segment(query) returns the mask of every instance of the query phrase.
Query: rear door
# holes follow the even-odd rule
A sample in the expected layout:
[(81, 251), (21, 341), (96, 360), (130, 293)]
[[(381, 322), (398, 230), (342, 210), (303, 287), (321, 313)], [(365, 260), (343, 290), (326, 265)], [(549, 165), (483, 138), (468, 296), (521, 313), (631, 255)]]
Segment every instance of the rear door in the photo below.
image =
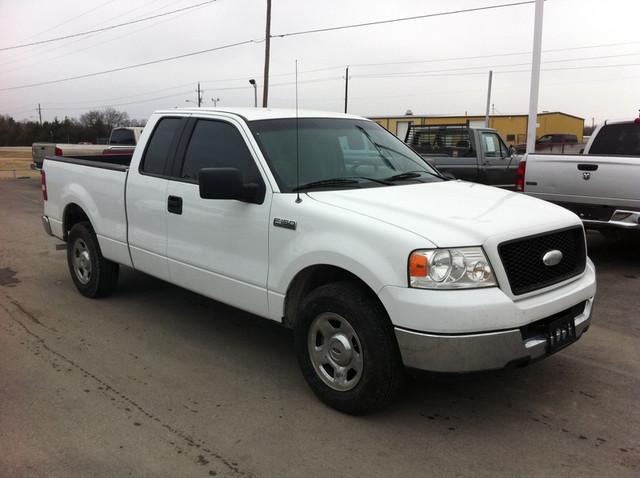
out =
[(181, 133), (185, 126), (187, 117), (163, 117), (155, 124), (150, 125), (153, 131), (147, 143), (137, 170), (129, 170), (126, 187), (126, 197), (129, 246), (134, 268), (166, 280), (170, 279), (167, 257), (167, 199), (168, 175)]
[[(268, 316), (267, 290), (269, 214), (272, 194), (266, 194), (268, 184), (258, 165), (256, 153), (248, 145), (248, 132), (242, 129), (242, 124), (232, 119), (211, 117), (211, 119), (192, 119), (180, 147), (166, 195), (174, 205), (168, 213), (168, 256), (172, 282), (209, 297), (263, 316)], [(239, 168), (245, 184), (257, 184), (260, 204), (231, 200), (202, 199), (199, 194), (198, 173), (201, 168)]]

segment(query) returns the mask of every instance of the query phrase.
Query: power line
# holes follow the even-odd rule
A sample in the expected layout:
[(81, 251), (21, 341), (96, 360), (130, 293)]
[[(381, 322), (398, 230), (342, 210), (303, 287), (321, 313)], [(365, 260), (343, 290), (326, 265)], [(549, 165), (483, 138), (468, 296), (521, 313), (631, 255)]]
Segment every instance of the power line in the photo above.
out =
[[(482, 59), (486, 58), (512, 56), (529, 55), (533, 52), (529, 51), (521, 51), (523, 52), (503, 53), (469, 56), (419, 60), (412, 60), (391, 62), (371, 63), (351, 63), (352, 66), (362, 67), (394, 65), (409, 64), (442, 62), (448, 61), (467, 60)], [(604, 44), (587, 45), (583, 46), (560, 48), (543, 50), (543, 53), (561, 52), (597, 48), (603, 48), (607, 47), (628, 45), (640, 43), (640, 41), (631, 41), (629, 42), (623, 42)]]
[(449, 11), (428, 14), (392, 19), (368, 22), (332, 27), (328, 27), (281, 34), (271, 35), (271, 37), (276, 37), (281, 38), (289, 36), (294, 36), (306, 34), (348, 29), (369, 26), (399, 22), (457, 14), (482, 11), (523, 5), (536, 3), (531, 0), (505, 4), (491, 5), (466, 9), (461, 9)]
[(0, 88), (0, 91), (8, 91), (46, 85), (58, 83), (102, 75), (146, 66), (163, 62), (175, 60), (211, 52), (230, 48), (252, 43), (256, 43), (255, 39), (243, 41), (212, 48), (164, 58), (126, 66), (117, 68), (70, 77), (36, 83), (3, 88)]
[[(477, 69), (481, 69), (485, 74), (487, 69), (521, 66), (526, 66), (531, 63), (525, 63), (495, 64), (477, 66), (449, 68), (445, 69), (402, 72), (391, 72), (375, 74), (377, 73), (355, 75), (359, 77), (387, 77), (391, 78), (398, 77), (403, 77), (420, 76), (424, 73), (436, 73), (460, 71), (464, 71)], [(551, 60), (543, 61), (542, 64), (557, 63), (562, 63), (591, 60), (615, 58), (621, 57), (636, 56), (640, 55), (640, 52), (636, 52), (632, 53), (628, 53), (615, 55), (597, 56), (573, 58)], [(594, 67), (600, 67), (600, 65), (590, 65)]]
[(109, 0), (95, 7), (85, 11), (51, 27), (31, 35), (27, 37), (22, 40), (23, 41), (33, 38), (58, 28), (63, 25), (67, 24), (73, 21), (97, 10), (117, 0)]
[(53, 42), (100, 32), (114, 29), (129, 25), (143, 22), (169, 15), (200, 7), (209, 4), (213, 3), (218, 0), (208, 0), (198, 4), (192, 5), (171, 11), (130, 21), (108, 26), (101, 28), (67, 35), (50, 39), (16, 45), (0, 48), (0, 51), (5, 51)]

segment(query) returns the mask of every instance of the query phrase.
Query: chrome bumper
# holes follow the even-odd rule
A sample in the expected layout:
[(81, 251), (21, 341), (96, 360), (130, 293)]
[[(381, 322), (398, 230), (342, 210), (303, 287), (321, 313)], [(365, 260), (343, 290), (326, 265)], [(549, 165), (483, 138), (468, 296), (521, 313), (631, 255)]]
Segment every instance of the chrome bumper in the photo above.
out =
[(584, 226), (590, 226), (596, 228), (613, 227), (627, 229), (636, 229), (640, 230), (640, 211), (616, 210), (608, 221), (592, 220), (583, 219)]
[(53, 236), (53, 235), (50, 222), (48, 217), (44, 215), (41, 218), (43, 227), (45, 231), (48, 235)]
[[(413, 368), (436, 372), (460, 373), (504, 368), (511, 363), (532, 361), (544, 357), (547, 352), (547, 336), (535, 336), (524, 339), (520, 329), (486, 333), (457, 335), (436, 335), (412, 331), (395, 327), (395, 332), (404, 365)], [(575, 317), (576, 338), (580, 338), (590, 324), (593, 298), (589, 298), (586, 302), (583, 312)]]

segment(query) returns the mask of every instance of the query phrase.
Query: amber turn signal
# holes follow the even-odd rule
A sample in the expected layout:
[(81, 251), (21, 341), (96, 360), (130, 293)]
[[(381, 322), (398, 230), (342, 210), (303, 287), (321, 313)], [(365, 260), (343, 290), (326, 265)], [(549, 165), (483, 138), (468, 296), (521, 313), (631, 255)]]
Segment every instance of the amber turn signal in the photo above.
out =
[(409, 267), (411, 277), (426, 277), (428, 273), (428, 265), (427, 258), (425, 255), (418, 253), (414, 253), (410, 256)]

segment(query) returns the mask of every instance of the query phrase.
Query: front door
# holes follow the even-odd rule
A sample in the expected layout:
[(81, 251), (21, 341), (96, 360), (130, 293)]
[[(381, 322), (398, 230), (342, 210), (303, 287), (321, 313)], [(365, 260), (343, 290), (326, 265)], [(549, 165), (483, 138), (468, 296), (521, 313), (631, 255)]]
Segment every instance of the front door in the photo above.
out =
[(506, 188), (514, 188), (518, 162), (512, 159), (510, 151), (496, 132), (483, 131), (479, 133), (479, 139), (481, 151), (480, 182), (490, 185)]
[[(268, 315), (267, 292), (269, 212), (271, 195), (266, 193), (266, 182), (247, 143), (247, 134), (234, 120), (222, 119), (199, 119), (192, 122), (187, 131), (188, 143), (182, 146), (183, 153), (179, 152), (173, 172), (174, 178), (169, 180), (167, 198), (173, 205), (168, 214), (168, 253), (171, 281), (186, 288), (212, 298), (263, 316)], [(240, 169), (245, 184), (253, 184), (259, 191), (257, 203), (228, 200), (202, 199), (199, 194), (198, 173), (201, 168), (224, 168)]]

